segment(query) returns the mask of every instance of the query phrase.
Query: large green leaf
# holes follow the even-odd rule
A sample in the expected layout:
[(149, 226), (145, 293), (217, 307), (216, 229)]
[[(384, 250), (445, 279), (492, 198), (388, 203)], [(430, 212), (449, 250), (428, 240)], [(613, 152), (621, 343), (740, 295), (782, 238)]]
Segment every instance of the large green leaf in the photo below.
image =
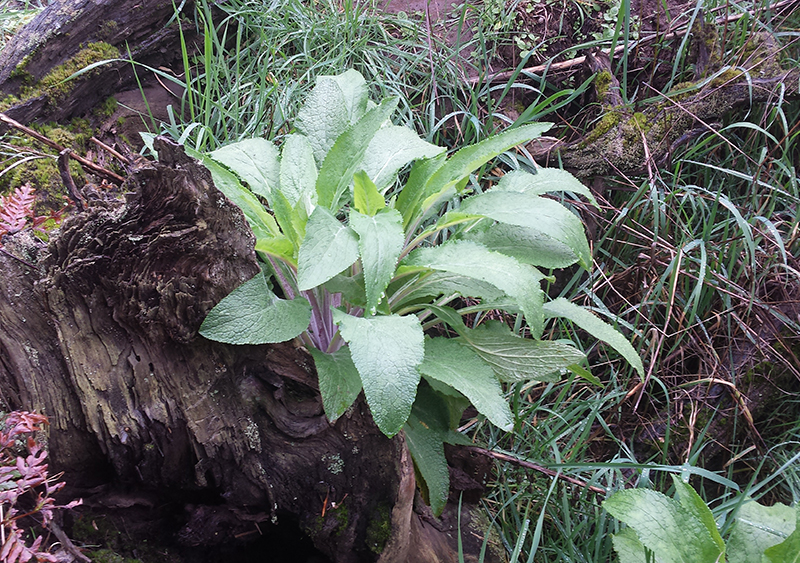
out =
[(384, 198), (370, 178), (367, 173), (362, 170), (358, 172), (354, 175), (354, 184), (353, 205), (356, 211), (365, 215), (372, 216), (385, 207), (386, 203)]
[(226, 168), (208, 156), (187, 148), (186, 153), (195, 158), (210, 171), (215, 186), (233, 203), (241, 209), (250, 227), (257, 239), (267, 239), (282, 235), (275, 220), (253, 194), (239, 182), (238, 178)]
[(421, 202), (427, 197), (426, 188), (428, 182), (433, 174), (444, 165), (447, 156), (443, 153), (429, 159), (422, 159), (417, 161), (412, 165), (407, 182), (397, 197), (396, 206), (403, 216), (404, 228), (408, 227), (411, 221), (416, 215), (420, 208)]
[(251, 190), (262, 197), (269, 198), (270, 193), (279, 187), (279, 168), (278, 151), (271, 142), (263, 138), (251, 138), (224, 146), (209, 153), (210, 157), (226, 166), (248, 184)]
[(293, 134), (286, 137), (281, 150), (280, 173), (280, 190), (293, 207), (300, 201), (309, 214), (312, 210), (317, 198), (316, 192), (317, 170), (312, 147), (306, 136), (298, 134)]
[(375, 314), (378, 305), (384, 294), (386, 288), (394, 273), (397, 262), (403, 246), (404, 238), (400, 213), (394, 209), (387, 208), (372, 216), (363, 215), (355, 211), (351, 211), (350, 218), (350, 226), (359, 235), (359, 248), (365, 284), (367, 303), (367, 309), (370, 314)]
[(655, 554), (654, 559), (648, 562), (644, 545), (640, 542), (633, 528), (623, 528), (619, 533), (612, 535), (612, 543), (619, 559), (619, 563), (663, 563), (663, 560)]
[(591, 191), (587, 188), (574, 176), (567, 171), (555, 168), (538, 168), (535, 174), (519, 170), (510, 172), (502, 177), (500, 181), (492, 190), (497, 191), (507, 191), (526, 192), (536, 196), (546, 193), (567, 191), (586, 197), (595, 207), (599, 207), (595, 198)]
[(305, 297), (287, 301), (279, 298), (268, 288), (266, 277), (263, 272), (238, 287), (215, 306), (206, 317), (200, 328), (199, 333), (209, 339), (230, 344), (260, 344), (281, 342), (293, 339), (308, 328), (312, 309)]
[(709, 536), (716, 545), (717, 552), (723, 556), (718, 560), (725, 561), (725, 544), (717, 528), (713, 514), (706, 504), (693, 488), (689, 485), (683, 482), (679, 476), (673, 474), (671, 475), (675, 489), (675, 496), (680, 504), (683, 511), (688, 514), (692, 521), (699, 521), (705, 528)]
[(503, 430), (510, 431), (513, 425), (513, 419), (508, 403), (505, 399), (502, 389), (490, 365), (484, 362), (473, 349), (454, 339), (440, 338), (427, 338), (425, 342), (425, 357), (418, 369), (422, 374), (447, 384), (460, 392), (469, 399), (478, 411), (484, 415), (494, 424)]
[(394, 308), (424, 300), (430, 297), (458, 294), (465, 297), (481, 298), (486, 300), (499, 301), (506, 294), (490, 283), (450, 272), (434, 271), (423, 274), (419, 274), (415, 281), (406, 288), (402, 288), (403, 294), (394, 304)]
[(326, 77), (336, 82), (342, 91), (344, 96), (344, 107), (346, 108), (348, 119), (351, 124), (355, 123), (363, 116), (367, 109), (369, 102), (369, 95), (368, 86), (363, 76), (358, 72), (352, 69), (348, 70), (338, 75)]
[(696, 518), (694, 514), (683, 509), (679, 502), (653, 490), (638, 489), (619, 491), (603, 502), (603, 506), (610, 514), (635, 530), (642, 544), (655, 553), (665, 563), (718, 563), (723, 560), (724, 553), (711, 536), (704, 522)]
[(424, 358), (424, 344), (422, 328), (416, 316), (401, 316), (393, 315), (364, 318), (352, 316), (338, 310), (333, 310), (334, 321), (339, 325), (342, 337), (349, 345), (353, 361), (360, 375), (368, 405), (379, 428), (386, 436), (392, 437), (401, 429), (411, 411), (420, 377), (417, 367)]
[(465, 147), (456, 152), (448, 161), (431, 176), (425, 196), (429, 195), (449, 186), (454, 186), (463, 179), (493, 158), (513, 147), (538, 137), (553, 125), (549, 123), (535, 123), (509, 129), (473, 145)]
[(549, 237), (570, 248), (578, 258), (581, 265), (588, 270), (591, 266), (591, 253), (585, 234), (583, 225), (578, 217), (560, 204), (552, 200), (522, 192), (492, 190), (467, 199), (462, 204), (460, 210), (465, 213), (482, 215), (503, 223), (520, 226)]
[(767, 549), (786, 540), (791, 533), (796, 530), (796, 522), (798, 515), (797, 507), (790, 507), (780, 503), (768, 507), (751, 500), (744, 503), (737, 512), (727, 546), (728, 563), (762, 563), (762, 556)]
[(562, 371), (571, 365), (582, 362), (585, 358), (584, 354), (572, 345), (557, 342), (543, 341), (519, 337), (513, 334), (507, 326), (498, 322), (491, 322), (484, 326), (473, 329), (463, 329), (460, 333), (464, 341), (472, 347), (483, 360), (491, 366), (499, 379), (506, 382), (512, 382), (533, 380), (544, 381), (557, 381)]
[(310, 289), (324, 283), (350, 266), (359, 258), (358, 237), (354, 230), (340, 223), (325, 207), (317, 206), (306, 224), (306, 234), (299, 251), (297, 276), (298, 288), (302, 291)]
[(295, 123), (296, 128), (307, 137), (313, 149), (314, 157), (320, 165), (338, 137), (345, 131), (350, 124), (350, 115), (347, 109), (345, 95), (337, 80), (331, 76), (318, 76), (315, 85), (299, 111)]
[(369, 145), (362, 164), (364, 170), (374, 182), (379, 190), (384, 190), (394, 182), (400, 169), (414, 160), (433, 157), (444, 152), (445, 148), (434, 145), (423, 140), (413, 131), (407, 127), (393, 126), (384, 127), (377, 131)]
[(448, 435), (448, 416), (446, 404), (436, 393), (425, 385), (421, 385), (410, 416), (403, 428), (408, 447), (418, 471), (424, 482), (423, 490), (435, 516), (440, 516), (446, 503), (449, 490), (449, 471), (444, 452), (444, 444)]
[(532, 266), (522, 263), (511, 257), (490, 250), (472, 241), (454, 241), (436, 247), (420, 248), (411, 253), (405, 263), (412, 266), (420, 266), (462, 275), (490, 283), (504, 292), (518, 303), (524, 313), (533, 334), (537, 338), (542, 334), (543, 326), (543, 291), (540, 283), (544, 276)]
[(544, 304), (545, 314), (549, 317), (567, 318), (596, 338), (605, 342), (609, 345), (628, 361), (630, 365), (636, 369), (640, 376), (644, 377), (644, 368), (640, 357), (628, 340), (618, 331), (585, 309), (574, 304), (563, 298), (559, 298)]
[(319, 387), (324, 409), (328, 419), (332, 422), (336, 421), (353, 403), (362, 389), (362, 383), (358, 372), (351, 358), (349, 348), (344, 347), (331, 354), (324, 353), (314, 348), (309, 349), (314, 360), (319, 382)]
[(558, 269), (567, 267), (578, 261), (577, 255), (565, 244), (544, 234), (540, 230), (502, 223), (497, 223), (484, 229), (476, 229), (467, 233), (463, 238), (477, 242), (492, 250), (511, 256), (524, 263), (545, 268)]
[(796, 524), (795, 528), (789, 536), (782, 543), (767, 548), (764, 553), (764, 558), (767, 563), (800, 563), (800, 511), (795, 507), (797, 514)]
[(397, 106), (398, 98), (392, 98), (384, 101), (378, 106), (370, 110), (355, 124), (347, 129), (341, 134), (328, 152), (320, 168), (316, 188), (319, 204), (335, 211), (338, 207), (341, 197), (353, 181), (354, 174), (361, 168), (360, 164), (372, 139), (381, 126), (390, 116)]

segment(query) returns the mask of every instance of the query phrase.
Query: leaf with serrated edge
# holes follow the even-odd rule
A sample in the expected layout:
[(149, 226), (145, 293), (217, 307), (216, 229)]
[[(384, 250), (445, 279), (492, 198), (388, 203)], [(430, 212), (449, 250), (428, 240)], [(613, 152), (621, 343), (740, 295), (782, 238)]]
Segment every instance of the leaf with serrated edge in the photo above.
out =
[(567, 171), (555, 168), (538, 168), (535, 174), (520, 170), (510, 172), (503, 176), (493, 190), (525, 192), (537, 195), (555, 192), (571, 192), (586, 197), (595, 207), (600, 208), (591, 191), (587, 188), (574, 176)]
[(675, 474), (671, 475), (676, 492), (675, 496), (684, 511), (691, 515), (691, 518), (702, 523), (711, 538), (722, 556), (719, 560), (724, 562), (725, 544), (717, 529), (715, 520), (711, 511), (703, 500), (691, 486), (680, 480), (682, 479)]
[(299, 111), (295, 123), (296, 128), (307, 137), (313, 149), (315, 159), (320, 165), (338, 137), (346, 130), (350, 123), (350, 118), (345, 103), (345, 95), (337, 81), (329, 76), (318, 76), (315, 85)]
[(352, 211), (350, 217), (350, 226), (359, 236), (359, 246), (367, 299), (367, 309), (370, 314), (374, 314), (387, 286), (393, 275), (398, 259), (403, 247), (404, 235), (402, 228), (402, 219), (399, 212), (389, 207), (371, 217)]
[(425, 357), (418, 369), (422, 374), (447, 384), (460, 392), (472, 402), (476, 409), (502, 430), (510, 431), (513, 425), (511, 412), (500, 385), (491, 367), (486, 363), (470, 348), (453, 339), (439, 338), (428, 338), (425, 342)]
[(416, 316), (403, 316), (391, 315), (366, 318), (354, 317), (334, 308), (333, 313), (334, 322), (339, 326), (342, 337), (349, 345), (352, 359), (360, 375), (366, 398), (374, 419), (380, 430), (388, 437), (392, 437), (400, 430), (407, 419), (415, 397), (420, 375), (416, 368), (424, 358), (423, 330)]
[(555, 201), (526, 193), (496, 191), (492, 190), (467, 199), (462, 204), (460, 210), (466, 213), (482, 215), (503, 223), (524, 227), (551, 238), (569, 247), (577, 256), (581, 265), (588, 270), (591, 266), (591, 253), (583, 225), (578, 217), (563, 206)]
[(584, 361), (585, 355), (576, 348), (568, 344), (524, 338), (514, 335), (508, 327), (497, 321), (475, 329), (463, 329), (459, 331), (462, 339), (474, 349), (481, 358), (491, 366), (499, 379), (506, 382), (513, 382), (533, 380), (544, 381), (557, 381), (561, 371), (572, 365)]
[(427, 386), (422, 384), (408, 420), (403, 428), (408, 447), (418, 471), (422, 476), (428, 495), (428, 500), (434, 515), (439, 516), (445, 506), (449, 489), (449, 471), (444, 452), (444, 442), (448, 435), (448, 425), (447, 406), (439, 395)]
[(251, 138), (224, 146), (209, 153), (210, 157), (226, 166), (248, 184), (251, 190), (262, 197), (269, 198), (271, 191), (278, 188), (279, 180), (279, 168), (278, 151), (271, 142), (263, 138)]
[(744, 502), (737, 512), (727, 545), (728, 563), (750, 563), (755, 561), (760, 563), (765, 550), (782, 542), (796, 529), (796, 521), (798, 517), (798, 509), (778, 502), (772, 506), (764, 506), (752, 500)]
[(238, 287), (215, 306), (206, 317), (200, 328), (199, 333), (208, 339), (231, 344), (259, 344), (283, 342), (295, 338), (308, 328), (311, 314), (311, 307), (305, 298), (290, 300), (279, 299), (269, 288), (263, 272)]
[(543, 316), (542, 312), (543, 294), (540, 282), (545, 277), (532, 266), (521, 263), (513, 258), (487, 249), (481, 245), (470, 241), (453, 241), (437, 247), (421, 248), (414, 251), (405, 262), (407, 265), (427, 267), (433, 269), (455, 273), (490, 283), (515, 300), (523, 311), (534, 336), (539, 337), (543, 329)]
[(384, 122), (388, 119), (397, 106), (398, 98), (391, 98), (383, 101), (380, 105), (367, 112), (359, 121), (345, 130), (337, 139), (326, 155), (319, 170), (316, 188), (319, 204), (335, 211), (338, 207), (341, 197), (352, 183), (354, 174), (361, 168), (360, 164), (371, 140)]
[(352, 404), (360, 393), (362, 386), (359, 374), (351, 358), (349, 348), (343, 347), (330, 355), (313, 348), (308, 349), (314, 359), (324, 410), (329, 420), (334, 423)]
[(317, 206), (306, 224), (306, 233), (298, 254), (298, 268), (297, 279), (299, 291), (304, 291), (322, 284), (352, 265), (359, 257), (358, 237), (355, 231), (342, 224), (324, 207)]
[(412, 130), (406, 127), (392, 125), (384, 127), (377, 131), (371, 142), (362, 162), (363, 169), (374, 182), (378, 189), (382, 191), (392, 184), (397, 176), (398, 171), (407, 164), (417, 159), (433, 157), (445, 151), (445, 147), (439, 147), (423, 140)]
[(709, 534), (704, 524), (682, 508), (679, 502), (653, 490), (639, 489), (619, 491), (603, 502), (603, 506), (610, 514), (635, 530), (642, 544), (655, 553), (666, 563), (711, 563), (722, 560), (720, 550)]
[(466, 240), (472, 240), (481, 244), (492, 250), (511, 256), (524, 263), (545, 268), (556, 269), (565, 268), (577, 262), (579, 257), (568, 246), (544, 234), (540, 231), (520, 226), (501, 223), (496, 223), (488, 228), (469, 232), (462, 237)]
[(293, 207), (301, 201), (307, 213), (311, 213), (317, 198), (316, 192), (317, 170), (312, 147), (306, 136), (298, 134), (293, 134), (286, 137), (281, 151), (280, 172), (280, 190)]
[(372, 216), (385, 207), (385, 200), (365, 171), (359, 171), (354, 176), (354, 188), (353, 205), (358, 212), (364, 215)]
[(628, 340), (618, 331), (587, 310), (574, 304), (563, 298), (559, 298), (545, 304), (544, 309), (546, 316), (564, 318), (570, 320), (596, 338), (607, 343), (633, 366), (640, 375), (644, 378), (644, 368), (640, 357)]

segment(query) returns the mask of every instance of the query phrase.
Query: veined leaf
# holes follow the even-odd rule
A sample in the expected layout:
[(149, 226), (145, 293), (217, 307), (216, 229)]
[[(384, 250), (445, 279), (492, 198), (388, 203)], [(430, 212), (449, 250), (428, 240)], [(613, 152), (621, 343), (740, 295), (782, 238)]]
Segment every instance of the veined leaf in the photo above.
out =
[(492, 191), (508, 191), (523, 192), (535, 195), (541, 195), (547, 193), (568, 191), (586, 197), (595, 207), (600, 208), (592, 192), (575, 177), (567, 171), (555, 168), (538, 168), (535, 174), (520, 170), (510, 172), (503, 176)]
[(560, 204), (552, 200), (521, 192), (507, 192), (491, 190), (465, 200), (460, 208), (462, 212), (482, 215), (503, 223), (520, 226), (555, 240), (571, 249), (579, 259), (579, 263), (586, 269), (591, 268), (591, 254), (582, 223), (578, 217)]
[(369, 111), (355, 124), (348, 128), (338, 137), (325, 158), (320, 168), (316, 188), (319, 204), (335, 211), (342, 196), (352, 183), (355, 172), (361, 168), (361, 163), (371, 140), (384, 122), (388, 119), (397, 106), (398, 98), (392, 98), (384, 101), (378, 106)]
[(289, 239), (282, 235), (277, 237), (261, 238), (256, 240), (255, 250), (280, 259), (291, 264), (296, 268), (295, 247)]
[(501, 223), (497, 223), (481, 230), (473, 230), (462, 236), (466, 240), (471, 240), (479, 243), (492, 250), (511, 256), (524, 263), (545, 268), (558, 269), (567, 267), (578, 261), (577, 255), (565, 244), (544, 234), (539, 230), (530, 229), (526, 227)]
[(358, 236), (355, 231), (339, 222), (325, 207), (317, 206), (306, 224), (306, 235), (299, 249), (297, 278), (299, 291), (308, 290), (324, 283), (350, 266), (359, 258)]
[(707, 531), (709, 536), (716, 545), (718, 553), (722, 555), (719, 560), (724, 562), (725, 544), (717, 529), (715, 520), (711, 511), (703, 500), (691, 486), (685, 483), (676, 475), (671, 475), (675, 489), (675, 497), (680, 504), (683, 511), (690, 515), (690, 519), (701, 522)]
[(494, 424), (503, 430), (510, 431), (513, 426), (513, 420), (508, 403), (505, 399), (502, 389), (491, 367), (486, 363), (469, 347), (454, 339), (440, 338), (427, 338), (425, 342), (425, 357), (418, 369), (422, 374), (447, 384), (460, 392), (469, 399), (478, 411), (483, 414)]
[(263, 138), (251, 138), (224, 146), (209, 153), (210, 157), (226, 166), (248, 184), (253, 192), (268, 199), (271, 192), (279, 188), (279, 168), (278, 151), (271, 142)]
[(800, 511), (795, 507), (798, 515), (795, 528), (789, 536), (781, 543), (767, 548), (764, 553), (764, 559), (766, 559), (766, 563), (800, 563)]
[(352, 69), (349, 69), (338, 75), (326, 77), (336, 82), (342, 91), (344, 96), (344, 105), (347, 111), (348, 119), (351, 124), (356, 123), (366, 112), (369, 104), (368, 87), (364, 78), (360, 73)]
[(439, 516), (445, 506), (449, 490), (449, 472), (444, 452), (444, 443), (449, 432), (447, 407), (438, 394), (425, 385), (421, 386), (410, 416), (403, 428), (408, 447), (418, 471), (424, 481), (423, 493), (427, 492), (426, 496), (434, 515)]
[(533, 334), (537, 338), (542, 334), (543, 326), (543, 291), (540, 283), (544, 276), (532, 266), (520, 263), (516, 259), (487, 249), (479, 244), (469, 241), (453, 241), (437, 247), (419, 248), (410, 254), (405, 263), (458, 274), (490, 283), (515, 300), (523, 311)]
[(379, 428), (386, 436), (392, 437), (401, 429), (408, 417), (415, 398), (420, 375), (416, 367), (422, 362), (424, 355), (423, 330), (415, 315), (404, 316), (390, 315), (365, 318), (355, 317), (334, 309), (333, 314), (334, 321), (339, 325), (342, 337), (349, 344), (352, 359), (360, 375), (368, 405)]
[(500, 301), (506, 294), (490, 283), (450, 272), (434, 271), (420, 276), (417, 282), (410, 286), (406, 293), (393, 303), (393, 308), (397, 309), (407, 304), (411, 304), (418, 300), (445, 295), (458, 294), (465, 297), (471, 297), (494, 301)]
[(316, 188), (316, 183), (318, 175), (312, 147), (306, 136), (298, 134), (293, 134), (286, 137), (281, 150), (280, 173), (280, 190), (293, 207), (301, 202), (308, 215), (312, 212), (317, 199)]
[(315, 363), (324, 410), (329, 420), (334, 423), (353, 403), (361, 391), (362, 387), (361, 379), (351, 357), (349, 348), (343, 347), (331, 354), (324, 353), (314, 348), (309, 349)]
[(350, 124), (350, 115), (347, 109), (345, 95), (339, 83), (332, 76), (318, 76), (315, 85), (299, 111), (295, 123), (296, 128), (307, 137), (312, 147), (316, 162), (320, 164), (324, 161), (325, 157), (335, 142)]
[(656, 554), (665, 563), (715, 563), (724, 560), (724, 553), (710, 535), (704, 523), (682, 508), (680, 503), (656, 491), (644, 489), (619, 491), (603, 502), (603, 506), (610, 514), (635, 530), (641, 543)]
[(356, 210), (363, 215), (372, 216), (385, 207), (386, 204), (384, 198), (365, 171), (358, 171), (354, 176), (354, 195), (353, 204)]
[(370, 143), (362, 164), (364, 170), (381, 192), (394, 182), (400, 169), (414, 160), (433, 157), (444, 152), (446, 148), (436, 146), (421, 139), (417, 133), (406, 127), (391, 125), (378, 130)]
[(206, 155), (186, 148), (186, 153), (195, 158), (210, 171), (215, 185), (228, 199), (241, 209), (257, 239), (267, 239), (273, 237), (280, 236), (281, 232), (275, 220), (253, 194), (241, 184), (236, 176), (224, 167)]
[(408, 181), (398, 196), (396, 203), (396, 208), (402, 213), (404, 229), (408, 227), (411, 221), (417, 213), (420, 207), (421, 202), (427, 197), (426, 188), (428, 182), (433, 174), (444, 165), (447, 156), (443, 153), (432, 158), (420, 160), (414, 163), (409, 174)]
[(299, 247), (305, 235), (305, 226), (306, 222), (301, 218), (300, 211), (293, 208), (292, 204), (284, 195), (282, 191), (276, 190), (270, 196), (269, 201), (278, 223), (282, 231), (286, 237), (292, 244), (295, 250)]
[(728, 563), (741, 563), (762, 562), (762, 556), (766, 550), (783, 542), (793, 533), (797, 531), (796, 522), (800, 513), (797, 508), (780, 503), (768, 507), (751, 500), (744, 503), (737, 512), (727, 546)]
[(493, 322), (475, 329), (464, 329), (459, 333), (464, 342), (470, 345), (484, 361), (490, 365), (499, 379), (506, 382), (512, 382), (533, 380), (544, 381), (557, 381), (562, 370), (573, 364), (581, 363), (585, 358), (584, 354), (573, 346), (561, 343), (523, 338), (514, 335), (506, 325), (498, 322)]
[(199, 333), (208, 339), (231, 344), (259, 344), (283, 342), (295, 338), (308, 328), (311, 314), (311, 307), (305, 298), (290, 300), (279, 299), (269, 288), (263, 272), (238, 287), (215, 306), (206, 317), (200, 328)]
[(364, 275), (367, 303), (367, 309), (370, 314), (374, 314), (389, 282), (393, 276), (398, 259), (403, 247), (404, 237), (400, 213), (394, 209), (387, 208), (373, 216), (363, 215), (353, 210), (350, 215), (350, 226), (359, 236), (358, 244)]
[(585, 309), (574, 304), (563, 298), (559, 298), (544, 304), (545, 314), (549, 317), (567, 318), (596, 338), (605, 342), (609, 345), (628, 361), (630, 365), (636, 369), (640, 376), (644, 377), (644, 368), (640, 357), (628, 340), (618, 331)]

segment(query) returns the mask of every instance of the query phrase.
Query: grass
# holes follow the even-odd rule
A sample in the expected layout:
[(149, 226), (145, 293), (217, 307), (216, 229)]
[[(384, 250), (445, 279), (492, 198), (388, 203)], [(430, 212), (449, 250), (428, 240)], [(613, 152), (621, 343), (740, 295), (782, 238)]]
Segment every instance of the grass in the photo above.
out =
[[(602, 388), (575, 377), (551, 384), (520, 385), (508, 390), (517, 420), (514, 434), (506, 434), (477, 419), (469, 423), (467, 433), (478, 443), (578, 480), (583, 486), (502, 460), (484, 501), (511, 561), (612, 561), (611, 535), (619, 525), (599, 507), (603, 497), (589, 486), (609, 491), (632, 486), (667, 489), (669, 472), (689, 472), (692, 484), (708, 502), (725, 531), (743, 494), (769, 502), (800, 502), (800, 398), (800, 323), (797, 314), (800, 297), (800, 104), (778, 95), (773, 103), (732, 112), (673, 151), (670, 162), (642, 176), (605, 178), (601, 212), (576, 209), (595, 225), (593, 273), (576, 273), (554, 292), (591, 306), (628, 332), (644, 359), (649, 374), (642, 381), (603, 346), (587, 348), (593, 372), (605, 383)], [(221, 14), (205, 6), (196, 13), (201, 42), (196, 52), (186, 44), (183, 74), (170, 77), (185, 88), (183, 104), (161, 130), (204, 151), (249, 136), (279, 138), (291, 129), (291, 117), (316, 76), (357, 68), (375, 88), (374, 97), (397, 95), (401, 100), (400, 120), (431, 141), (451, 147), (477, 141), (503, 126), (537, 120), (554, 120), (557, 135), (573, 138), (597, 118), (597, 108), (586, 102), (592, 81), (551, 69), (531, 71), (546, 51), (521, 46), (511, 26), (523, 2), (493, 3), (497, 11), (481, 11), (464, 3), (447, 23), (458, 39), (454, 48), (437, 39), (440, 28), (414, 16), (379, 14), (368, 4), (351, 1), (231, 1)], [(623, 48), (612, 66), (627, 104), (650, 104), (671, 87), (694, 80), (687, 30), (704, 16), (699, 4), (672, 17), (659, 39), (649, 37), (626, 0), (618, 4), (619, 25), (601, 30), (601, 40), (578, 34), (579, 47)], [(763, 58), (754, 57), (754, 43), (771, 36), (784, 68), (798, 66), (799, 15), (758, 2), (734, 4), (702, 4), (719, 25), (720, 70), (739, 68), (756, 77)], [(502, 53), (515, 52), (504, 82), (491, 82), (487, 64)], [(536, 166), (525, 151), (505, 154), (486, 174), (509, 168)], [(553, 338), (576, 330), (565, 322), (550, 328)], [(467, 23), (478, 15), (475, 33), (467, 33)]]

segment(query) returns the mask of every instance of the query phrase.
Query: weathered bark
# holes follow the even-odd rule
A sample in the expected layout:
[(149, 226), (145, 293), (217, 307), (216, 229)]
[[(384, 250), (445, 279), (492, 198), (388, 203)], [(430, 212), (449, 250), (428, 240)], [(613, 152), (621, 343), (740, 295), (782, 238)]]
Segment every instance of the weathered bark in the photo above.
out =
[[(22, 123), (60, 121), (82, 115), (111, 94), (137, 87), (133, 68), (128, 58), (153, 68), (163, 67), (182, 68), (179, 29), (173, 3), (167, 0), (61, 0), (51, 4), (9, 41), (0, 54), (0, 98), (10, 95), (21, 96), (26, 86), (31, 88), (19, 103), (5, 110), (6, 114)], [(86, 47), (101, 42), (116, 48), (122, 61), (107, 64), (56, 88), (38, 90), (43, 78), (72, 59)], [(184, 37), (191, 39), (194, 26), (184, 24)], [(194, 3), (190, 0), (183, 5), (184, 13), (190, 13)], [(148, 74), (139, 66), (140, 76)]]
[[(232, 519), (239, 515), (239, 530), (268, 527), (273, 519), (289, 515), (310, 535), (318, 549), (336, 561), (456, 561), (454, 521), (437, 523), (414, 511), (415, 483), (413, 468), (402, 436), (389, 440), (376, 428), (362, 399), (332, 426), (323, 414), (311, 357), (293, 344), (233, 347), (205, 340), (196, 333), (207, 312), (229, 291), (258, 272), (253, 237), (241, 212), (214, 187), (209, 172), (186, 156), (181, 148), (158, 139), (160, 163), (140, 162), (123, 186), (125, 200), (85, 188), (88, 210), (69, 217), (45, 250), (32, 241), (11, 240), (0, 257), (0, 398), (8, 407), (36, 410), (50, 417), (49, 441), (52, 463), (71, 483), (94, 487), (109, 472), (117, 483), (159, 491), (213, 491)], [(205, 545), (216, 542), (214, 524), (220, 512), (196, 509), (179, 536), (186, 545)]]

